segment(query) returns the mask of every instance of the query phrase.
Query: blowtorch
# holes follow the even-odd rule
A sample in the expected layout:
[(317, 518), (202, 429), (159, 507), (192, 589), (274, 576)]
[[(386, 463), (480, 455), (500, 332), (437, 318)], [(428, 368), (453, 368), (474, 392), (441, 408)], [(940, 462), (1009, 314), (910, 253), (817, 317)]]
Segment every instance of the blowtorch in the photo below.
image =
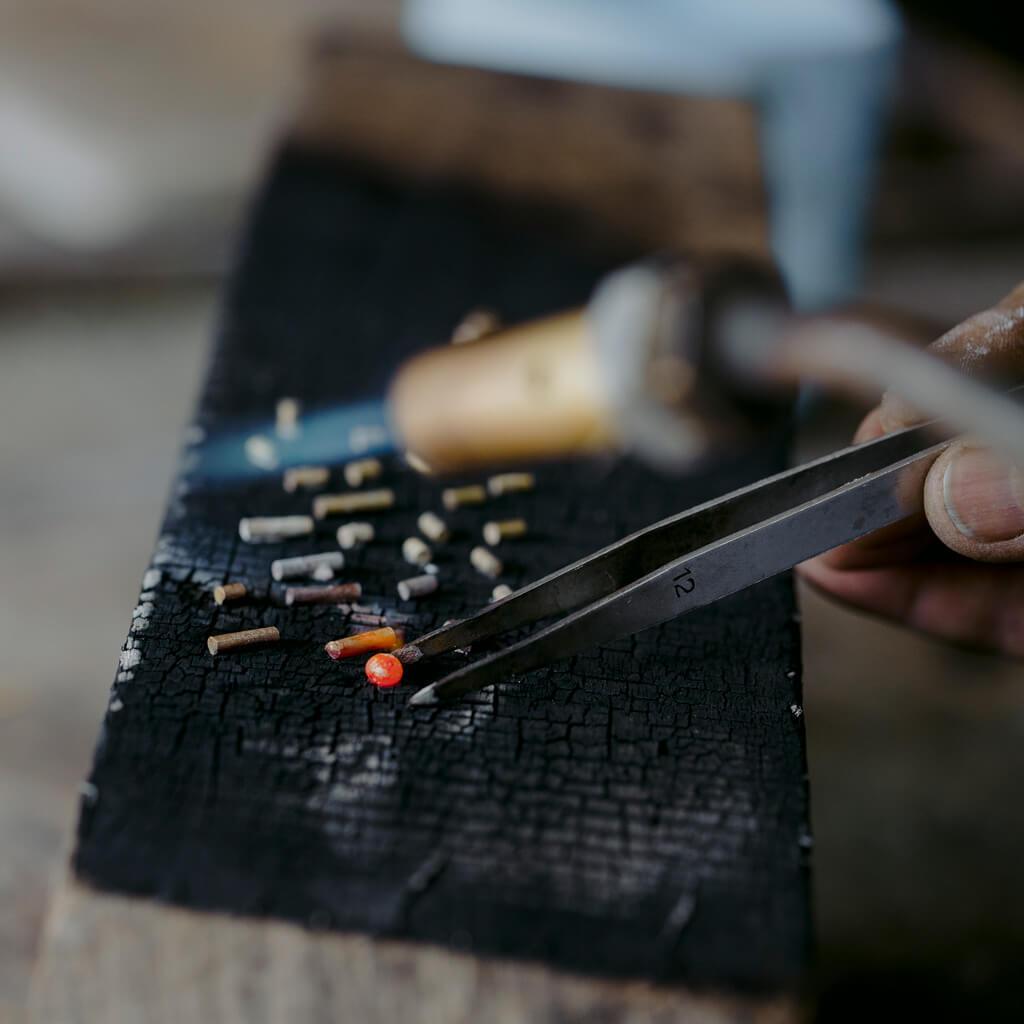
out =
[(636, 264), (604, 277), (584, 308), (492, 333), (473, 342), (430, 349), (400, 366), (388, 393), (388, 414), (398, 443), (437, 473), (605, 451), (629, 451), (666, 472), (678, 472), (720, 450), (749, 442), (766, 421), (789, 402), (800, 384), (810, 384), (871, 399), (888, 388), (951, 430), (976, 433), (1019, 464), (1024, 464), (1024, 430), (1018, 405), (908, 342), (894, 319), (852, 311), (807, 315), (792, 311), (779, 275), (764, 262), (690, 258)]

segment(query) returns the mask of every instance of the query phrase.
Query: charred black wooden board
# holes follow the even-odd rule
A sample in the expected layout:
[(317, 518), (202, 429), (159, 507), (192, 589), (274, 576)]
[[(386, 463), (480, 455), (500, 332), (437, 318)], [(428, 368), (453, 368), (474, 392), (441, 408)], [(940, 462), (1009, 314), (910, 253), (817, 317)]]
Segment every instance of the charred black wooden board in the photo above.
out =
[[(731, 988), (784, 989), (798, 980), (808, 951), (807, 800), (802, 722), (790, 709), (800, 703), (799, 650), (791, 581), (783, 577), (642, 636), (610, 644), (442, 711), (405, 707), (411, 684), (383, 693), (364, 684), (359, 664), (334, 664), (321, 650), (345, 625), (335, 609), (282, 609), (266, 600), (269, 559), (333, 546), (333, 525), (318, 538), (269, 547), (242, 545), (235, 530), (240, 515), (307, 511), (309, 498), (286, 496), (275, 473), (244, 485), (196, 485), (185, 458), (126, 643), (82, 811), (74, 863), (79, 876), (99, 887), (184, 904), (432, 941), (485, 954), (506, 954), (599, 974), (654, 977)], [(360, 172), (295, 152), (281, 156), (254, 211), (196, 422), (211, 437), (244, 416), (269, 416), (278, 395), (297, 395), (311, 404), (376, 394), (400, 355), (445, 338), (469, 306), (491, 303), (512, 320), (582, 300), (607, 262), (554, 226), (539, 229), (464, 194), (379, 184)], [(421, 508), (438, 506), (438, 486), (394, 464), (387, 475), (401, 496), (396, 510), (378, 518), (384, 540), (351, 560), (369, 601), (416, 616), (414, 632), (485, 602), (492, 584), (470, 570), (465, 557), (481, 523), (496, 512), (524, 515), (534, 527), (532, 538), (509, 548), (507, 581), (524, 582), (654, 519), (780, 468), (784, 444), (766, 438), (763, 449), (695, 478), (668, 483), (634, 464), (548, 466), (536, 491), (452, 516), (458, 536), (439, 556), (444, 589), (421, 607), (398, 605), (393, 582), (407, 572), (396, 550)], [(211, 659), (204, 646), (208, 633), (274, 623), (287, 639), (277, 647)], [(218, 610), (208, 591), (224, 579), (250, 581), (259, 599)]]

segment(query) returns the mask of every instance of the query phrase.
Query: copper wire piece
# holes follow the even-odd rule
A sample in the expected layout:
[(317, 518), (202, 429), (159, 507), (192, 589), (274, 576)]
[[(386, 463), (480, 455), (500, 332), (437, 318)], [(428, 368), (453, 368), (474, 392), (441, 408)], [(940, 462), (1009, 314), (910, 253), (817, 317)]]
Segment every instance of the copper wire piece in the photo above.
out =
[(212, 635), (207, 638), (207, 647), (210, 654), (214, 656), (235, 649), (276, 642), (280, 640), (280, 633), (277, 627), (269, 626), (229, 633)]
[(337, 494), (318, 495), (313, 502), (313, 516), (319, 520), (330, 515), (382, 510), (392, 507), (395, 502), (394, 490), (388, 488)]
[(432, 559), (432, 553), (428, 545), (420, 538), (412, 535), (404, 540), (401, 548), (403, 559), (408, 563), (419, 566), (425, 566)]
[[(343, 568), (345, 563), (344, 554), (338, 550), (315, 554), (279, 559), (272, 562), (270, 568), (272, 578), (276, 581), (310, 576), (328, 579), (333, 578), (334, 571)], [(322, 571), (326, 569), (326, 576)]]
[(491, 521), (484, 524), (482, 531), (483, 537), (487, 544), (496, 546), (503, 541), (524, 536), (527, 531), (527, 524), (524, 518), (516, 518), (507, 520)]
[(276, 445), (270, 438), (264, 435), (252, 435), (245, 441), (244, 448), (245, 456), (250, 463), (258, 468), (269, 471), (277, 468), (279, 463)]
[(485, 307), (481, 307), (470, 310), (456, 327), (451, 337), (451, 343), (456, 345), (473, 342), (496, 332), (501, 329), (502, 323), (500, 316), (493, 310)]
[(223, 605), (225, 602), (237, 600), (244, 598), (248, 593), (246, 585), (240, 582), (233, 582), (216, 586), (213, 591), (213, 596), (214, 602), (218, 605)]
[(297, 399), (290, 397), (282, 397), (277, 401), (275, 413), (275, 429), (278, 436), (285, 440), (293, 440), (300, 433), (299, 420), (301, 404)]
[(287, 492), (293, 493), (300, 489), (309, 490), (324, 486), (328, 483), (330, 472), (327, 466), (298, 466), (287, 469), (284, 473), (282, 480), (283, 489)]
[(479, 484), (473, 484), (457, 487), (447, 488), (442, 491), (442, 502), (445, 508), (451, 511), (463, 506), (481, 504), (487, 500), (487, 492), (484, 486)]
[(248, 517), (240, 520), (238, 529), (241, 540), (250, 543), (271, 543), (313, 533), (314, 523), (312, 517), (304, 515)]
[(338, 604), (351, 601), (361, 596), (362, 590), (361, 585), (358, 581), (330, 586), (323, 586), (291, 587), (286, 590), (284, 599), (286, 606), (314, 604)]
[(359, 487), (369, 480), (379, 477), (383, 471), (383, 466), (379, 459), (373, 458), (366, 458), (352, 461), (346, 464), (343, 471), (344, 479), (349, 486), (354, 488)]
[(445, 521), (432, 511), (427, 510), (421, 513), (417, 520), (417, 526), (421, 533), (434, 543), (446, 543), (450, 538), (450, 531)]
[(470, 551), (470, 562), (477, 571), (486, 576), (493, 578), (499, 576), (503, 570), (503, 565), (500, 559), (488, 548), (481, 546), (477, 546)]
[(390, 627), (382, 627), (328, 642), (324, 649), (333, 660), (339, 660), (373, 651), (391, 652), (403, 645), (404, 635)]
[(428, 476), (433, 475), (433, 471), (430, 465), (420, 456), (411, 450), (404, 453), (404, 458), (409, 467), (419, 474)]
[(362, 544), (372, 542), (375, 536), (375, 528), (372, 523), (354, 521), (340, 525), (337, 530), (336, 535), (339, 546), (344, 549), (352, 549)]
[(360, 612), (348, 612), (350, 622), (356, 625), (375, 626), (383, 626), (387, 624), (387, 617), (381, 614)]
[(437, 575), (423, 575), (413, 577), (400, 581), (397, 585), (397, 592), (401, 600), (406, 601), (430, 595), (438, 589), (439, 584)]
[(492, 496), (498, 496), (506, 494), (532, 490), (536, 484), (534, 474), (527, 472), (511, 472), (496, 475), (489, 478), (487, 482), (487, 488)]

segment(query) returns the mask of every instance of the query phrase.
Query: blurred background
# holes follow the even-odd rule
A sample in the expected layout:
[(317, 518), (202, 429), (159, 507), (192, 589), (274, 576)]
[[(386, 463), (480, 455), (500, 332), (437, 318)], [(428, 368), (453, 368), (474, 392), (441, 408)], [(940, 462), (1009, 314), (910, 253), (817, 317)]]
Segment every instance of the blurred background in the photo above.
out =
[[(182, 3), (147, 9), (121, 1), (43, 0), (0, 8), (0, 990), (0, 1018), (20, 1020), (50, 892), (65, 868), (79, 781), (83, 779), (217, 319), (218, 299), (250, 198), (281, 142), (332, 150), (407, 177), (468, 183), (506, 196), (561, 205), (643, 248), (683, 247), (777, 254), (797, 302), (809, 309), (855, 298), (882, 301), (914, 317), (928, 337), (999, 298), (1024, 276), (1024, 46), (997, 0), (961, 4), (791, 0), (780, 4), (505, 0), (355, 0), (283, 5)], [(813, 804), (818, 1012), (821, 1021), (857, 1020), (881, 1001), (930, 1017), (992, 1019), (1021, 1009), (1024, 942), (1024, 816), (1016, 792), (1024, 770), (1024, 680), (1020, 665), (944, 647), (803, 594), (806, 706)], [(801, 424), (800, 455), (822, 454), (844, 443), (864, 410), (819, 403)]]

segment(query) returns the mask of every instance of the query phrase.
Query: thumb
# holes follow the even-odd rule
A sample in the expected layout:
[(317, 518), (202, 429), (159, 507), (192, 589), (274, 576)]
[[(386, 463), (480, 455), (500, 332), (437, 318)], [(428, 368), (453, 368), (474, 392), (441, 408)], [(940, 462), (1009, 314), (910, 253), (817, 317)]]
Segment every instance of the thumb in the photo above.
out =
[(925, 511), (933, 532), (954, 552), (976, 560), (991, 562), (1024, 561), (1024, 474), (987, 448), (964, 440), (950, 446), (936, 461), (928, 475), (925, 487)]

